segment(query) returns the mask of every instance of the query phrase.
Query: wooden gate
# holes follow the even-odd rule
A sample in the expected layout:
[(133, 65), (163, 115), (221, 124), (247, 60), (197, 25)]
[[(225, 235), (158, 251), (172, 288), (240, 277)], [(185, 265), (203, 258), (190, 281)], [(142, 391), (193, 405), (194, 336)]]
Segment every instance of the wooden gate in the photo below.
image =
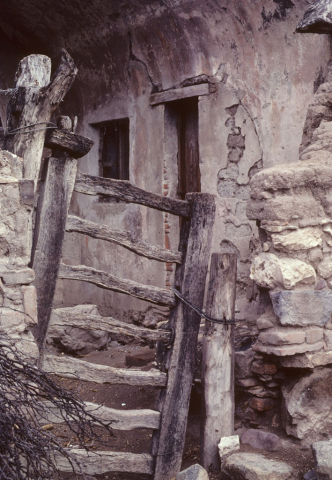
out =
[[(70, 450), (81, 464), (83, 472), (93, 475), (114, 471), (153, 474), (155, 480), (170, 480), (180, 471), (195, 361), (195, 351), (200, 323), (200, 315), (186, 304), (178, 300), (173, 290), (142, 284), (82, 265), (70, 266), (61, 263), (61, 251), (65, 230), (116, 243), (140, 255), (163, 262), (172, 262), (177, 264), (174, 287), (192, 304), (202, 310), (216, 204), (212, 195), (201, 193), (187, 194), (185, 200), (172, 199), (145, 191), (134, 186), (130, 182), (91, 176), (80, 172), (76, 173), (76, 159), (86, 153), (91, 146), (89, 141), (72, 133), (69, 119), (63, 117), (58, 123), (59, 129), (47, 134), (45, 145), (52, 149), (52, 156), (48, 161), (37, 211), (36, 232), (34, 243), (33, 267), (35, 271), (38, 300), (38, 323), (37, 338), (40, 346), (43, 369), (64, 377), (78, 377), (82, 380), (103, 383), (162, 387), (157, 411), (147, 410), (120, 411), (104, 407), (98, 409), (103, 420), (116, 422), (115, 429), (153, 428), (154, 432), (151, 454), (136, 454), (113, 452), (88, 452), (77, 449)], [(134, 371), (92, 364), (85, 361), (63, 356), (44, 355), (43, 347), (49, 322), (57, 278), (77, 280), (91, 283), (101, 287), (130, 295), (152, 303), (172, 307), (167, 330), (151, 330), (127, 324), (112, 318), (92, 315), (62, 315), (60, 320), (65, 325), (88, 329), (98, 329), (113, 333), (122, 333), (137, 338), (159, 342), (159, 351), (164, 352), (164, 372), (156, 368), (149, 371)], [(160, 210), (183, 218), (179, 251), (172, 251), (131, 238), (130, 234), (71, 215), (67, 216), (72, 190), (83, 194), (108, 196)], [(65, 459), (60, 459), (59, 470), (71, 471), (71, 467)], [(88, 408), (96, 408), (95, 404), (87, 404)]]

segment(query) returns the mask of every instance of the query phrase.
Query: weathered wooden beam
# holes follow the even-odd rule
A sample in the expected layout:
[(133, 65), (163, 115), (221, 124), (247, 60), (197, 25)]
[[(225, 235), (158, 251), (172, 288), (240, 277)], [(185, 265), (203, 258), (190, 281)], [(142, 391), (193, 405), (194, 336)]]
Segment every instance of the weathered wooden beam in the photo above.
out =
[(54, 152), (54, 156), (48, 160), (48, 165), (46, 179), (42, 189), (43, 194), (40, 198), (37, 208), (36, 222), (32, 256), (32, 265), (36, 275), (35, 282), (37, 294), (38, 316), (38, 323), (35, 333), (36, 340), (42, 353), (44, 343), (51, 313), (61, 255), (65, 229), (66, 219), (73, 190), (77, 169), (77, 160), (72, 158), (65, 152)]
[(174, 306), (176, 302), (174, 293), (172, 291), (154, 286), (144, 285), (128, 279), (122, 279), (116, 276), (93, 268), (81, 265), (79, 266), (72, 266), (61, 264), (59, 270), (59, 278), (65, 279), (69, 279), (87, 282), (94, 284), (100, 287), (127, 294), (159, 305)]
[(49, 355), (45, 355), (42, 367), (44, 371), (67, 378), (77, 378), (83, 381), (87, 381), (102, 384), (122, 384), (136, 386), (151, 386), (160, 387), (166, 385), (167, 375), (156, 369), (148, 371), (144, 371), (129, 369), (119, 369), (107, 366), (94, 364), (84, 361), (68, 357), (60, 357)]
[[(77, 474), (82, 473), (86, 475), (99, 475), (111, 472), (117, 472), (138, 473), (152, 475), (154, 461), (152, 456), (148, 454), (137, 454), (118, 452), (106, 452), (102, 451), (96, 452), (89, 452), (83, 449), (76, 449), (68, 449), (68, 452), (75, 461), (73, 464)], [(56, 455), (55, 460), (56, 466), (59, 471), (72, 473), (73, 469), (71, 463), (64, 456)], [(77, 463), (77, 469), (75, 464), (75, 463)]]
[(46, 129), (52, 114), (70, 88), (76, 76), (77, 69), (71, 57), (66, 51), (62, 49), (61, 62), (50, 82), (51, 63), (50, 59), (43, 55), (31, 55), (21, 60), (15, 78), (15, 87), (10, 94), (10, 98), (7, 108), (7, 121), (4, 148), (19, 156), (24, 158), (24, 178), (34, 180), (36, 188), (44, 144)]
[[(202, 405), (201, 428), (201, 462), (206, 469), (212, 472), (220, 471), (220, 458), (218, 448), (220, 438), (233, 435), (234, 429), (234, 360), (235, 356), (234, 349), (234, 325), (221, 325), (206, 321), (202, 352)], [(221, 254), (213, 253), (211, 259), (209, 284), (206, 303), (206, 314), (219, 320), (234, 320), (235, 312), (237, 258), (236, 254)]]
[(68, 131), (66, 131), (59, 129), (51, 129), (47, 131), (45, 142), (45, 147), (52, 149), (58, 148), (58, 149), (67, 151), (71, 157), (77, 159), (82, 157), (88, 153), (91, 149), (94, 143), (94, 141), (86, 137), (81, 136)]
[(137, 254), (148, 258), (166, 262), (182, 263), (182, 255), (180, 252), (176, 252), (152, 245), (139, 239), (134, 238), (131, 233), (126, 231), (115, 229), (105, 225), (99, 225), (95, 223), (75, 216), (69, 215), (67, 219), (66, 227), (66, 231), (71, 232), (77, 232), (91, 236), (91, 237), (104, 240), (121, 245)]
[(118, 334), (125, 335), (148, 342), (154, 342), (158, 341), (167, 342), (170, 340), (170, 332), (162, 329), (154, 330), (125, 323), (110, 317), (105, 317), (87, 314), (73, 314), (71, 309), (63, 308), (52, 310), (50, 325), (55, 326), (60, 326), (64, 327), (68, 326), (90, 330), (99, 330), (114, 334)]
[(209, 83), (203, 83), (205, 84), (200, 84), (176, 89), (172, 89), (165, 91), (153, 94), (150, 97), (150, 105), (154, 106), (160, 104), (191, 97), (195, 97), (204, 95), (208, 95), (210, 92)]
[(182, 200), (174, 199), (160, 195), (148, 192), (133, 185), (129, 181), (121, 180), (117, 180), (93, 176), (79, 172), (78, 171), (74, 191), (89, 195), (106, 195), (120, 199), (127, 202), (140, 204), (176, 215), (186, 217), (190, 216), (190, 206), (188, 202)]
[[(125, 430), (125, 431), (143, 428), (158, 430), (160, 426), (160, 412), (148, 409), (134, 410), (120, 410), (107, 407), (90, 402), (84, 402), (85, 410), (93, 415), (99, 420), (107, 424), (110, 423), (112, 428), (116, 430)], [(51, 402), (45, 402), (43, 405), (43, 409), (45, 413), (42, 418), (38, 419), (39, 423), (44, 424), (56, 424), (74, 421), (76, 417), (66, 416), (66, 412), (62, 412)]]
[[(153, 454), (157, 455), (154, 480), (170, 480), (180, 471), (185, 438), (190, 396), (192, 386), (195, 362), (195, 353), (200, 323), (200, 315), (188, 305), (180, 302), (172, 318), (172, 325), (175, 330), (175, 338), (168, 366), (168, 380), (166, 392), (162, 395), (159, 409), (162, 413), (161, 431), (155, 433)], [(208, 266), (215, 213), (215, 201), (213, 196), (208, 194), (193, 193), (185, 197), (192, 202), (192, 215), (186, 256), (184, 264), (179, 268), (182, 270), (180, 290), (183, 296), (192, 304), (201, 309), (203, 305), (206, 277)], [(158, 442), (158, 450), (154, 449)]]

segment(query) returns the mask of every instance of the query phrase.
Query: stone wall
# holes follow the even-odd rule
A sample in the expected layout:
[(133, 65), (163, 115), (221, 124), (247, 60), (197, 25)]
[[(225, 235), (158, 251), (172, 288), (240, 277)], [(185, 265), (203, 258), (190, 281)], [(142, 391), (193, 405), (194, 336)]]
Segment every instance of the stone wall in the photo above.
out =
[(332, 189), (332, 154), (331, 117), (332, 95), (331, 82), (320, 85), (309, 108), (298, 162), (276, 166), (257, 173), (250, 182), (250, 195), (247, 211), (249, 218), (258, 220), (261, 242), (252, 256), (251, 277), (265, 294), (265, 312), (257, 318), (256, 324), (259, 331), (257, 342), (253, 346), (253, 350), (271, 358), (281, 369), (292, 369), (282, 384), (284, 423), (287, 433), (309, 442), (331, 431), (332, 424), (330, 420), (332, 411), (330, 384), (332, 357), (332, 323), (331, 319), (332, 305), (332, 211), (331, 207)]
[(31, 361), (35, 361), (38, 356), (38, 349), (30, 329), (37, 323), (36, 289), (32, 284), (34, 277), (34, 271), (28, 267), (30, 260), (32, 236), (33, 182), (22, 178), (23, 161), (15, 155), (5, 151), (0, 151), (0, 213), (1, 217), (0, 228), (0, 334), (6, 334), (15, 340), (15, 346)]

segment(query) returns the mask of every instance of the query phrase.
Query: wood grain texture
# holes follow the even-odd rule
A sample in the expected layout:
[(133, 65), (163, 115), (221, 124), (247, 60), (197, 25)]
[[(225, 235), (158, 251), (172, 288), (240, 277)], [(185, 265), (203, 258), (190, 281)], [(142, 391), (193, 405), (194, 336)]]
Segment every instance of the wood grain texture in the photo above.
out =
[(121, 245), (126, 248), (140, 255), (148, 258), (165, 262), (176, 263), (182, 263), (182, 255), (180, 252), (176, 252), (152, 245), (148, 243), (133, 237), (130, 232), (115, 229), (105, 225), (99, 225), (95, 223), (75, 216), (69, 215), (67, 219), (66, 227), (66, 231), (71, 232), (77, 232), (91, 236), (91, 237), (104, 240)]
[(88, 282), (104, 288), (123, 293), (160, 305), (170, 306), (174, 306), (176, 302), (174, 293), (166, 289), (153, 286), (144, 285), (131, 280), (123, 279), (111, 274), (85, 266), (72, 266), (61, 264), (59, 270), (59, 278), (76, 280)]
[(42, 367), (46, 372), (56, 374), (62, 377), (69, 378), (77, 378), (83, 381), (87, 381), (102, 384), (121, 384), (137, 386), (154, 386), (158, 387), (166, 385), (167, 375), (156, 369), (148, 371), (144, 371), (129, 369), (119, 369), (107, 366), (94, 364), (84, 361), (68, 357), (59, 357), (51, 355), (45, 355)]
[(170, 332), (166, 330), (150, 330), (150, 329), (122, 322), (111, 317), (105, 317), (88, 314), (73, 314), (71, 308), (60, 308), (52, 311), (50, 325), (64, 327), (68, 326), (85, 329), (86, 330), (100, 330), (115, 334), (119, 334), (128, 336), (150, 342), (154, 342), (158, 341), (167, 342), (170, 340)]
[[(207, 470), (215, 472), (220, 471), (220, 460), (218, 446), (221, 437), (233, 435), (234, 427), (234, 326), (220, 325), (206, 321), (205, 332), (202, 349), (202, 405), (201, 428), (201, 463)], [(236, 254), (221, 254), (213, 253), (211, 260), (210, 275), (206, 306), (206, 314), (217, 319), (233, 319), (235, 314), (237, 258)]]
[(32, 265), (36, 275), (35, 284), (37, 292), (38, 318), (38, 324), (35, 333), (36, 340), (42, 353), (44, 343), (50, 318), (62, 250), (66, 220), (75, 180), (77, 168), (77, 160), (71, 158), (64, 152), (60, 152), (59, 157), (53, 157), (49, 159), (45, 183), (42, 188), (42, 194), (37, 209), (34, 244), (35, 249), (32, 254)]
[[(160, 428), (160, 412), (148, 409), (134, 410), (120, 410), (107, 407), (90, 402), (84, 402), (85, 410), (90, 413), (103, 422), (111, 425), (112, 429), (119, 430), (131, 430), (145, 428), (156, 430)], [(61, 412), (52, 402), (44, 402), (43, 409), (46, 413), (44, 417), (39, 419), (41, 424), (57, 424), (75, 420), (75, 418), (67, 416), (65, 411)]]
[(190, 206), (188, 202), (167, 197), (148, 192), (133, 185), (129, 181), (109, 179), (110, 178), (97, 177), (78, 172), (75, 185), (75, 191), (81, 193), (89, 195), (99, 195), (97, 194), (107, 195), (129, 202), (140, 204), (176, 215), (186, 217), (190, 216)]
[[(45, 84), (49, 77), (50, 63), (44, 55), (35, 55), (32, 63), (27, 56), (24, 68), (19, 66), (16, 78), (16, 84), (17, 88), (13, 90), (7, 107), (7, 119), (4, 149), (24, 158), (24, 178), (34, 180), (36, 186), (39, 173), (47, 125), (53, 112), (62, 100), (74, 81), (77, 73), (77, 69), (71, 57), (66, 51), (62, 50), (61, 60), (58, 68), (49, 83)], [(22, 128), (40, 122), (45, 122), (22, 130)]]
[[(155, 480), (170, 480), (180, 471), (186, 431), (189, 403), (192, 385), (195, 361), (195, 353), (200, 323), (200, 315), (186, 305), (181, 302), (177, 307), (172, 318), (172, 325), (175, 329), (175, 338), (168, 365), (168, 380), (166, 393), (161, 396), (160, 408), (158, 408), (162, 413), (162, 422), (160, 432), (155, 434), (159, 441), (154, 441), (154, 447), (153, 454), (157, 454), (156, 461)], [(209, 260), (215, 213), (215, 204), (214, 197), (208, 194), (193, 193), (185, 196), (192, 204), (192, 215), (186, 256), (185, 261), (181, 268), (181, 292), (189, 301), (200, 309), (202, 309), (204, 297), (205, 283)], [(157, 453), (155, 448), (158, 442), (159, 447)]]
[(153, 106), (163, 103), (191, 97), (195, 97), (209, 94), (209, 83), (194, 85), (177, 89), (173, 89), (153, 94), (150, 97), (150, 104)]
[(52, 129), (47, 131), (45, 142), (45, 147), (52, 149), (64, 149), (69, 153), (71, 157), (76, 158), (80, 158), (87, 154), (91, 149), (94, 143), (94, 141), (86, 137), (81, 136), (68, 131), (64, 131), (60, 129)]
[[(77, 474), (82, 473), (88, 475), (99, 475), (111, 472), (121, 472), (146, 474), (153, 475), (153, 465), (154, 461), (152, 456), (148, 454), (137, 454), (118, 452), (105, 452), (101, 451), (97, 452), (88, 452), (83, 449), (74, 449), (67, 449), (72, 458), (76, 460), (77, 468), (74, 462), (74, 467)], [(64, 457), (59, 455), (55, 459), (56, 465), (59, 471), (64, 472), (73, 472), (72, 467), (69, 461)]]

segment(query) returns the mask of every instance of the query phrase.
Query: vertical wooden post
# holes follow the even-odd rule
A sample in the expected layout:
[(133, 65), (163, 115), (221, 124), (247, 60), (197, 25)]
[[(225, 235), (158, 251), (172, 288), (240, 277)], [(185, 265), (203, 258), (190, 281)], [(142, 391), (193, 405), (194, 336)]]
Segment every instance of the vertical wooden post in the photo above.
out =
[[(62, 149), (54, 149), (53, 155), (48, 161), (48, 166), (44, 189), (44, 195), (42, 199), (42, 205), (38, 205), (38, 224), (36, 224), (36, 232), (38, 232), (32, 266), (36, 276), (35, 283), (37, 292), (38, 314), (38, 324), (36, 328), (35, 335), (42, 356), (43, 349), (50, 318), (59, 266), (61, 258), (66, 221), (70, 202), (75, 182), (77, 167), (77, 160), (70, 157), (69, 153)], [(69, 117), (59, 117), (58, 127), (70, 131), (72, 127)]]
[(69, 54), (63, 49), (60, 64), (50, 82), (51, 60), (43, 55), (31, 55), (21, 60), (16, 73), (15, 82), (15, 88), (11, 94), (7, 109), (7, 117), (4, 148), (24, 159), (24, 178), (35, 181), (35, 190), (39, 173), (47, 125), (53, 112), (61, 101), (74, 81), (77, 71), (75, 64)]
[[(218, 446), (221, 437), (233, 435), (234, 427), (234, 325), (227, 326), (206, 321), (205, 334), (203, 339), (202, 360), (202, 410), (201, 433), (201, 463), (208, 470), (214, 472), (220, 471), (220, 462)], [(230, 320), (234, 319), (235, 311), (237, 256), (233, 254), (221, 254), (213, 253), (211, 259), (210, 276), (206, 306), (206, 313), (213, 318)]]
[[(155, 480), (171, 480), (180, 471), (185, 438), (189, 404), (195, 363), (195, 353), (200, 323), (200, 315), (190, 307), (181, 301), (176, 308), (173, 319), (173, 325), (175, 332), (174, 343), (168, 365), (168, 381), (166, 390), (162, 396), (161, 413), (162, 411), (161, 428), (155, 439), (153, 452), (156, 457)], [(214, 223), (215, 209), (214, 197), (208, 194), (192, 193), (185, 196), (192, 204), (192, 212), (186, 257), (180, 276), (181, 293), (189, 302), (200, 309), (203, 305), (206, 277), (210, 253), (212, 233)], [(158, 442), (158, 449), (155, 448)]]

